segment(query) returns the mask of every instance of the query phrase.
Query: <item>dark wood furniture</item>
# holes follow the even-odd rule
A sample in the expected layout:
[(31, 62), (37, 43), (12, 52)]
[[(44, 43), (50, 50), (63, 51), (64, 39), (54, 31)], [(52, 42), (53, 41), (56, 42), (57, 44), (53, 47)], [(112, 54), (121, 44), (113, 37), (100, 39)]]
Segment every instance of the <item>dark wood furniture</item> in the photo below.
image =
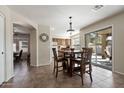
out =
[[(56, 48), (52, 48), (53, 53), (54, 57), (54, 73), (56, 69), (56, 79), (58, 75), (58, 72), (60, 71), (64, 71), (65, 69), (65, 62), (67, 62), (67, 60), (63, 57), (58, 57), (57, 53)], [(62, 68), (62, 70), (58, 70), (60, 69), (58, 68)], [(59, 63), (61, 63), (60, 67), (59, 64)]]
[[(93, 81), (92, 78), (92, 73), (91, 75), (92, 71), (91, 61), (92, 49), (92, 48), (81, 48), (83, 49), (81, 53), (81, 58), (72, 58), (74, 57), (71, 58), (72, 68), (72, 73), (77, 75), (81, 76), (82, 84), (83, 86), (83, 74), (88, 73), (90, 75), (91, 83)], [(75, 67), (75, 63), (77, 66), (78, 67)], [(80, 75), (79, 73), (80, 71)]]
[(20, 61), (22, 56), (23, 50), (22, 50), (17, 54), (18, 53), (14, 54), (14, 58), (16, 62), (19, 62)]
[(64, 58), (68, 60), (68, 65), (67, 63), (68, 66), (67, 67), (69, 75), (72, 76), (72, 65), (71, 58), (75, 58), (76, 53), (77, 54), (80, 54), (81, 52), (81, 50), (67, 49), (63, 50), (60, 50), (58, 51), (64, 54)]

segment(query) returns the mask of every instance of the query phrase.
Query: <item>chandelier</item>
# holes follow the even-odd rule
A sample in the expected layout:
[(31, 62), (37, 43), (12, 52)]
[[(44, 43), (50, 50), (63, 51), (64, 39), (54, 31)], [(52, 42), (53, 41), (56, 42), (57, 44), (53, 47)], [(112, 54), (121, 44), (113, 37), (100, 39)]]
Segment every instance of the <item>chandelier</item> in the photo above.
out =
[(70, 33), (74, 31), (74, 29), (72, 29), (72, 20), (71, 22), (72, 17), (70, 15), (69, 20), (70, 18), (70, 24), (69, 22), (70, 28), (66, 31), (69, 32), (70, 32)]

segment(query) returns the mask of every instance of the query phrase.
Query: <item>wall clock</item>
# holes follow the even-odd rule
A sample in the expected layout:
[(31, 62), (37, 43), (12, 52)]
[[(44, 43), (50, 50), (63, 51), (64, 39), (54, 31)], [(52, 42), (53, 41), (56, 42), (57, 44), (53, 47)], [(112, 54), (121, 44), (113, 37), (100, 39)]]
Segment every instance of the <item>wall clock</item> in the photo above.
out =
[(41, 33), (39, 37), (42, 42), (45, 42), (49, 40), (49, 36), (45, 33)]

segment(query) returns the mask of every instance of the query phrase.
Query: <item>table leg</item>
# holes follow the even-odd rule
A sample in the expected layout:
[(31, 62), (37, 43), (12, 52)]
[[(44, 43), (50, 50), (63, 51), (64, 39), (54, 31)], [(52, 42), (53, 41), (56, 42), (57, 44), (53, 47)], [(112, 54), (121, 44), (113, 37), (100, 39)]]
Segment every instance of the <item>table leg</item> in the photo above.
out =
[(72, 63), (70, 58), (70, 75), (72, 78)]
[(70, 58), (68, 58), (68, 72), (70, 77), (72, 77), (72, 63)]

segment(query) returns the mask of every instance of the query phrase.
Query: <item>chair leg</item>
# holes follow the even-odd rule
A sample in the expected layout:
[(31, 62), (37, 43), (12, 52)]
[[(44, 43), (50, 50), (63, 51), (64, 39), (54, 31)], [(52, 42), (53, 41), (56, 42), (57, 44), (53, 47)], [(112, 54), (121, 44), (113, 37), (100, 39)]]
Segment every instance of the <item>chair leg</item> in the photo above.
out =
[(81, 70), (81, 77), (82, 85), (84, 85), (83, 78), (83, 72)]
[(92, 72), (91, 74), (92, 70), (92, 67), (90, 63), (89, 68), (89, 73), (91, 81), (92, 82), (93, 81), (92, 76)]
[(54, 62), (54, 67), (53, 71), (55, 74), (55, 59)]
[(73, 63), (70, 59), (70, 75), (72, 78), (72, 71), (73, 67)]
[(84, 85), (83, 79), (83, 75), (85, 71), (85, 65), (81, 65), (80, 73), (81, 73), (82, 85)]
[(58, 75), (58, 68), (56, 68), (56, 79)]
[(66, 66), (65, 60), (62, 64), (63, 68), (63, 72), (66, 68), (65, 66)]
[(58, 64), (57, 62), (56, 73), (56, 79), (58, 75)]
[(67, 60), (66, 69), (68, 72), (68, 62)]
[(89, 73), (91, 81), (92, 82), (93, 81), (91, 72)]
[(17, 62), (19, 62), (19, 56), (17, 59)]
[(62, 63), (63, 67), (63, 71), (65, 74), (65, 72), (67, 68), (67, 64), (65, 60), (63, 64)]

